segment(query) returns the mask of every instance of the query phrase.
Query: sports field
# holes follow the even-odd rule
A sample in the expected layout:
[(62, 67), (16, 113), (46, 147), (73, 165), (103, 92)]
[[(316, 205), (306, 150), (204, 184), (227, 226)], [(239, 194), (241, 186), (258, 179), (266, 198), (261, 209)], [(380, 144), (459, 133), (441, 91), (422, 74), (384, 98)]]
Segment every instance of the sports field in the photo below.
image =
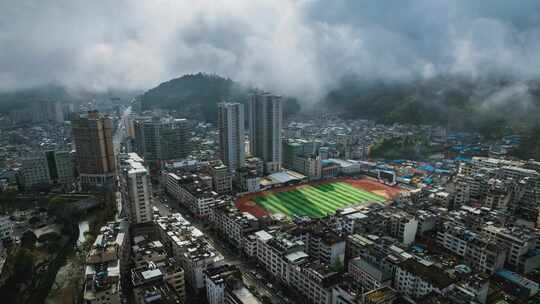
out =
[(332, 214), (338, 209), (351, 205), (369, 201), (372, 202), (382, 203), (388, 200), (384, 197), (367, 191), (364, 191), (344, 182), (335, 182), (316, 185), (305, 185), (286, 191), (274, 193), (270, 193), (252, 198), (255, 203), (271, 213), (282, 213), (288, 216), (296, 215), (300, 216), (321, 217)]

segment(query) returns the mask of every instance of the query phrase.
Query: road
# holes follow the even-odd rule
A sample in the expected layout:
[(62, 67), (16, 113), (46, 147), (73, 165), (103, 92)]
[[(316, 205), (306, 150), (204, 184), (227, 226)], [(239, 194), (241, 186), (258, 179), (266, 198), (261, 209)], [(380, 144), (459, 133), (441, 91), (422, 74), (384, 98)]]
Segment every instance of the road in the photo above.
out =
[(255, 287), (258, 293), (271, 299), (272, 303), (277, 304), (287, 303), (285, 299), (277, 293), (281, 293), (270, 283), (274, 281), (264, 277), (265, 273), (261, 272), (253, 263), (248, 263), (242, 260), (236, 249), (233, 248), (214, 232), (210, 228), (208, 224), (191, 216), (190, 212), (168, 197), (162, 192), (156, 191), (152, 200), (152, 206), (157, 208), (161, 216), (166, 216), (178, 212), (194, 226), (205, 234), (211, 245), (219, 251), (223, 255), (225, 263), (236, 265), (241, 271), (243, 275), (245, 285), (249, 287)]
[(127, 129), (126, 129), (128, 118), (131, 113), (132, 107), (128, 106), (123, 112), (118, 122), (117, 128), (115, 133), (113, 137), (113, 143), (115, 155), (116, 155), (120, 152), (121, 144), (123, 141), (127, 136)]

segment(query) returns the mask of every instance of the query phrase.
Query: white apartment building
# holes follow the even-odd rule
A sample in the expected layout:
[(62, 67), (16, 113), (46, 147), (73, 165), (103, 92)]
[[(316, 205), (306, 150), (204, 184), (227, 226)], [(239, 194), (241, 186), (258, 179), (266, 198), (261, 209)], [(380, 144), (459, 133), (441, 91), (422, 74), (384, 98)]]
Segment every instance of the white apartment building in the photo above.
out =
[(246, 212), (241, 212), (233, 205), (225, 205), (212, 208), (209, 219), (220, 232), (226, 238), (237, 248), (244, 248), (244, 236), (251, 232), (259, 229), (260, 224), (257, 218), (251, 214)]
[(223, 257), (207, 240), (202, 232), (193, 226), (179, 214), (175, 213), (167, 217), (161, 217), (156, 220), (158, 231), (167, 248), (173, 253), (175, 259), (180, 262), (184, 270), (186, 282), (192, 289), (198, 292), (202, 290), (205, 286), (204, 272), (208, 267), (220, 266), (223, 262)]
[(508, 248), (506, 263), (517, 270), (527, 273), (540, 266), (540, 258), (537, 254), (533, 255), (529, 255), (529, 253), (534, 251), (538, 245), (538, 240), (539, 236), (536, 230), (517, 226), (509, 228), (498, 227), (491, 225), (487, 225), (482, 230), (486, 235), (495, 239), (499, 244), (501, 246)]
[(120, 163), (120, 191), (122, 195), (122, 201), (125, 209), (127, 210), (128, 218), (131, 223), (142, 223), (152, 221), (151, 197), (152, 195), (150, 177), (148, 171), (144, 165), (144, 161), (135, 153), (128, 153), (119, 155)]
[(289, 286), (294, 289), (299, 291), (310, 303), (319, 304), (332, 304), (332, 287), (341, 281), (341, 277), (339, 273), (333, 271), (326, 265), (316, 262), (314, 263), (304, 263), (293, 265), (291, 267), (289, 282)]
[(211, 214), (211, 209), (217, 206), (223, 205), (224, 201), (220, 199), (218, 193), (212, 190), (210, 186), (206, 183), (197, 175), (178, 176), (173, 173), (167, 173), (167, 185), (166, 187), (167, 193), (177, 200), (181, 204), (187, 207), (198, 217), (207, 217)]
[(361, 257), (353, 258), (349, 263), (349, 272), (354, 279), (354, 281), (358, 286), (363, 288), (363, 290), (371, 290), (380, 288), (384, 286), (391, 286), (393, 277), (391, 272), (386, 271), (379, 265), (373, 264), (369, 262)]
[(478, 271), (484, 272), (492, 274), (498, 270), (503, 268), (507, 253), (507, 248), (499, 246), (496, 242), (485, 238), (452, 223), (447, 223), (445, 229), (437, 233), (436, 241), (446, 249), (464, 258), (465, 262), (472, 268)]
[(413, 216), (407, 213), (403, 212), (397, 213), (391, 213), (389, 216), (389, 234), (395, 237), (403, 244), (407, 246), (413, 243), (415, 239), (418, 226), (418, 220)]
[(432, 292), (443, 295), (447, 292), (452, 289), (454, 283), (452, 279), (440, 269), (426, 261), (411, 258), (404, 261), (399, 264), (396, 270), (394, 281), (394, 285), (395, 289), (403, 294), (413, 298), (419, 298)]

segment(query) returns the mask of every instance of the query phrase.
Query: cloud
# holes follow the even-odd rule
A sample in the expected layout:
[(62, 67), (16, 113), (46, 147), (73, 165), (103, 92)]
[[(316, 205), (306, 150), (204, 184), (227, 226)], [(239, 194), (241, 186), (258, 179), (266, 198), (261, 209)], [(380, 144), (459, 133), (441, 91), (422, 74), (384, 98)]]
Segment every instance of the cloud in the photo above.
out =
[(0, 91), (51, 84), (97, 91), (109, 89), (147, 89), (161, 82), (186, 73), (202, 72), (215, 73), (281, 93), (298, 96), (315, 101), (347, 75), (356, 75), (366, 79), (404, 80), (433, 77), (442, 74), (455, 74), (478, 77), (496, 72), (522, 79), (538, 78), (540, 71), (540, 18), (536, 12), (540, 11), (540, 2), (533, 0), (514, 1), (422, 0), (390, 0), (386, 1), (346, 0), (327, 1), (305, 0), (238, 0), (232, 1), (202, 0), (192, 1), (170, 0), (139, 1), (133, 0), (104, 1), (61, 0), (53, 1), (27, 0), (0, 0)]

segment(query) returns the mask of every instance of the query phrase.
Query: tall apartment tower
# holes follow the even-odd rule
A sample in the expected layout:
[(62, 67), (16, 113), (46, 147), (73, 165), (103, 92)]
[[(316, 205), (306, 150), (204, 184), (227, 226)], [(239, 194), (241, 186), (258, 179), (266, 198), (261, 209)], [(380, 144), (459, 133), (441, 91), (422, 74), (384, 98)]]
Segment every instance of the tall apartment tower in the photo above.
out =
[(77, 115), (72, 121), (72, 135), (75, 147), (75, 160), (83, 189), (103, 189), (110, 190), (114, 188), (114, 179), (116, 168), (112, 136), (112, 120), (102, 115), (97, 111), (89, 111), (85, 116)]
[(148, 171), (144, 165), (144, 160), (135, 153), (125, 153), (119, 155), (120, 167), (119, 175), (120, 179), (120, 190), (122, 197), (123, 206), (121, 207), (126, 211), (129, 222), (133, 224), (138, 223), (142, 223), (152, 221), (151, 192), (151, 183)]
[(152, 168), (160, 166), (160, 162), (165, 160), (178, 159), (184, 158), (189, 155), (190, 149), (188, 138), (188, 127), (186, 119), (175, 119), (163, 120), (156, 118), (142, 117), (134, 121), (135, 150), (139, 153)]
[(224, 102), (218, 104), (218, 118), (219, 140), (220, 158), (228, 167), (230, 172), (236, 172), (236, 170), (244, 165), (245, 159), (244, 125), (244, 105), (239, 103), (230, 103)]
[(281, 97), (265, 93), (256, 93), (250, 97), (249, 107), (250, 145), (250, 151), (252, 155), (261, 158), (265, 165), (265, 169), (266, 173), (272, 173), (281, 170), (281, 157), (282, 145), (280, 141), (282, 125), (282, 104)]

